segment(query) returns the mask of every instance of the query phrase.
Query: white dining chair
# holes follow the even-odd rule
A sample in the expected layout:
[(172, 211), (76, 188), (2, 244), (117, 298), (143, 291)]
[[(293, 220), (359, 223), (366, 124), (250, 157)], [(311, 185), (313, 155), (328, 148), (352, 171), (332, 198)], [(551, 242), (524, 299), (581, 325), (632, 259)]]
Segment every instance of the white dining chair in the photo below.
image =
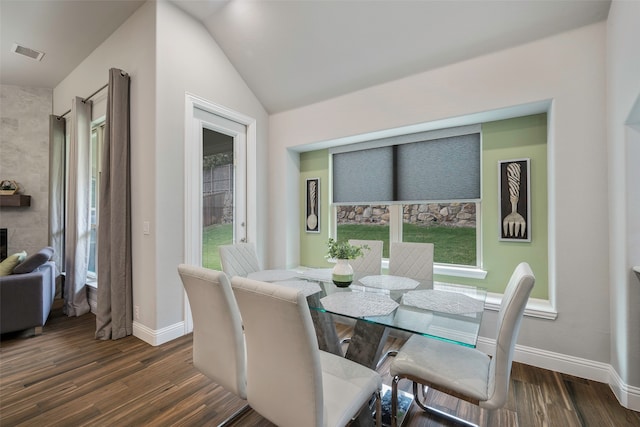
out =
[(397, 354), (390, 366), (390, 374), (393, 378), (392, 383), (392, 426), (396, 426), (398, 382), (402, 379), (412, 380), (415, 401), (422, 409), (457, 421), (467, 425), (474, 425), (467, 421), (426, 405), (418, 396), (418, 384), (422, 384), (423, 400), (426, 396), (425, 387), (430, 387), (490, 410), (497, 409), (503, 406), (507, 400), (514, 349), (527, 301), (535, 282), (535, 277), (528, 264), (522, 261), (515, 269), (506, 288), (498, 314), (496, 340), (492, 357), (476, 349), (415, 335), (411, 336)]
[(392, 242), (390, 246), (388, 275), (402, 276), (417, 279), (424, 279), (431, 280), (433, 277), (433, 261), (434, 245), (430, 243), (402, 242)]
[(349, 261), (355, 273), (361, 273), (365, 275), (381, 275), (382, 265), (383, 241), (373, 240), (364, 240), (350, 239), (349, 244), (356, 246), (366, 246), (369, 248), (364, 250), (363, 256)]
[[(179, 275), (185, 288), (191, 309), (193, 320), (193, 365), (206, 376), (225, 389), (246, 401), (246, 366), (245, 345), (240, 312), (227, 276), (222, 272), (185, 264), (179, 264), (178, 269)], [(250, 408), (247, 403), (219, 425), (222, 426), (230, 424)]]
[(230, 277), (237, 276), (245, 277), (250, 273), (256, 272), (261, 270), (261, 268), (254, 243), (235, 243), (237, 244), (219, 246), (219, 252), (222, 270)]
[(303, 427), (307, 426), (328, 427), (345, 427), (362, 409), (367, 410), (372, 396), (376, 395), (376, 426), (381, 425), (381, 409), (380, 394), (382, 379), (378, 373), (364, 366), (339, 356), (319, 350), (308, 304), (302, 292), (272, 283), (261, 282), (236, 276), (230, 280), (243, 318), (247, 353), (247, 399), (253, 410), (280, 427)]

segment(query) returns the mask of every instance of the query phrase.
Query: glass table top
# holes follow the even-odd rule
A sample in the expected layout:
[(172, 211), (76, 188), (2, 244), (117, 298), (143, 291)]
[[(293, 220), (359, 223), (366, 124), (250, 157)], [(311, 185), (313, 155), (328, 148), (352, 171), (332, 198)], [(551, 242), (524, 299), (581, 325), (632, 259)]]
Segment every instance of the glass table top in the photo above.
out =
[(331, 280), (331, 269), (298, 269), (288, 277), (286, 273), (276, 270), (269, 270), (256, 273), (252, 278), (259, 280), (268, 278), (281, 279), (283, 285), (297, 287), (305, 293), (310, 308), (316, 310), (382, 325), (400, 330), (475, 348), (484, 309), (484, 304), (486, 297), (486, 289), (472, 286), (447, 284), (425, 280), (385, 275), (375, 276), (355, 273), (353, 283), (345, 288), (337, 287)]

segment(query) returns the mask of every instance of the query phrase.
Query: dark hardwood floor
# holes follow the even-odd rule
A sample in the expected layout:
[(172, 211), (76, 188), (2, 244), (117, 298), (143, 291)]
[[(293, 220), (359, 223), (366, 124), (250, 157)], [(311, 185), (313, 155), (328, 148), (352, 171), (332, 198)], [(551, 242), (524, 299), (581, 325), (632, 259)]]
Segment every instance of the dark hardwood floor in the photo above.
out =
[[(243, 401), (228, 393), (195, 370), (191, 361), (191, 334), (155, 348), (134, 337), (113, 341), (98, 341), (94, 339), (95, 317), (90, 314), (77, 318), (66, 318), (57, 304), (41, 335), (29, 338), (5, 333), (0, 344), (0, 426), (214, 426), (243, 405)], [(429, 404), (481, 425), (501, 427), (506, 426), (640, 426), (640, 414), (620, 406), (607, 385), (516, 363), (513, 368), (509, 400), (504, 408), (491, 414), (463, 401), (432, 391), (428, 393)], [(404, 425), (409, 427), (450, 426), (454, 424), (424, 413), (413, 405)], [(273, 426), (253, 411), (249, 412), (234, 425), (241, 426)], [(388, 361), (379, 369), (389, 384)], [(396, 348), (401, 342), (391, 339), (387, 345)], [(340, 332), (346, 334), (348, 330), (341, 328)]]

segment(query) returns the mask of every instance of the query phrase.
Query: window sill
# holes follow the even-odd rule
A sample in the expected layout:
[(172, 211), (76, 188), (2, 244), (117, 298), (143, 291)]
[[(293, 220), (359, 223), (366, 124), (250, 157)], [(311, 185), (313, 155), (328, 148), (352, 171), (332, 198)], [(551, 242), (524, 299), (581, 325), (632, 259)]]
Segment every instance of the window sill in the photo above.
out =
[(487, 271), (479, 268), (468, 267), (438, 264), (434, 264), (434, 274), (440, 275), (460, 277), (476, 279), (484, 280), (487, 274)]
[[(485, 270), (479, 268), (442, 264), (434, 264), (434, 269), (433, 273), (436, 275), (441, 275), (448, 276), (469, 278), (476, 279), (484, 280), (488, 272)], [(382, 270), (388, 270), (389, 266), (389, 259), (383, 259), (382, 264)]]
[[(552, 305), (551, 302), (552, 301), (534, 298), (530, 298), (527, 303), (524, 314), (525, 316), (551, 320), (555, 320), (559, 314)], [(503, 296), (504, 294), (488, 293), (485, 303), (485, 310), (499, 311)]]

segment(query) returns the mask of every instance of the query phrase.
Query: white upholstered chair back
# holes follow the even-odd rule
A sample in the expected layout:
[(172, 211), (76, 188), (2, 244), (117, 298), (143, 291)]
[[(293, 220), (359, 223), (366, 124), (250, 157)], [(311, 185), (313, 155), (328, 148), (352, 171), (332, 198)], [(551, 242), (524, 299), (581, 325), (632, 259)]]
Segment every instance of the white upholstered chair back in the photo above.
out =
[[(507, 401), (513, 354), (518, 333), (528, 299), (535, 282), (535, 278), (528, 264), (522, 261), (515, 269), (506, 288), (498, 315), (496, 343), (493, 357), (477, 349), (415, 335), (411, 336), (399, 351), (390, 366), (390, 374), (394, 377), (392, 383), (392, 414), (397, 406), (397, 396), (398, 384), (401, 379), (406, 378), (414, 382), (414, 396), (418, 405), (423, 409), (429, 411), (429, 407), (418, 399), (415, 383), (420, 383), (471, 402), (484, 408), (492, 410), (502, 407)], [(442, 416), (451, 418), (468, 425), (467, 422), (444, 412), (436, 412)], [(397, 420), (392, 417), (392, 426), (395, 427)]]
[(303, 293), (295, 289), (236, 276), (231, 279), (232, 285), (243, 319), (247, 353), (247, 401), (253, 409), (279, 427), (345, 427), (364, 407), (367, 411), (371, 396), (376, 395), (376, 425), (381, 426), (381, 405), (380, 392), (382, 385), (382, 378), (377, 372), (341, 356), (319, 350), (315, 331), (307, 301)]
[(388, 275), (402, 276), (417, 279), (426, 279), (431, 280), (433, 277), (433, 261), (434, 245), (430, 243), (398, 242), (393, 242), (390, 244), (389, 265)]
[(364, 250), (364, 256), (351, 260), (350, 259), (350, 264), (356, 273), (362, 273), (368, 275), (380, 275), (381, 271), (383, 247), (383, 242), (375, 240), (362, 240), (350, 239), (349, 244), (356, 246), (362, 246), (367, 245), (369, 249)]
[(224, 273), (196, 266), (181, 264), (177, 268), (187, 294), (193, 316), (193, 364), (198, 370), (228, 391), (233, 393), (242, 399), (246, 399), (246, 375), (245, 346), (240, 312), (228, 278)]
[(508, 392), (514, 349), (528, 299), (535, 283), (535, 277), (530, 267), (526, 262), (521, 262), (514, 271), (505, 290), (498, 315), (495, 353), (491, 360), (489, 370), (488, 401), (480, 402), (480, 406), (490, 409), (500, 408), (505, 404), (508, 397)]
[(235, 243), (237, 244), (219, 246), (219, 251), (222, 269), (229, 277), (238, 276), (245, 277), (250, 273), (261, 270), (261, 269), (254, 243)]
[(323, 426), (323, 396), (321, 364), (316, 336), (313, 324), (305, 297), (294, 289), (235, 276), (232, 280), (233, 287), (243, 318), (246, 338), (247, 354), (248, 402), (253, 409), (280, 427), (291, 426)]

